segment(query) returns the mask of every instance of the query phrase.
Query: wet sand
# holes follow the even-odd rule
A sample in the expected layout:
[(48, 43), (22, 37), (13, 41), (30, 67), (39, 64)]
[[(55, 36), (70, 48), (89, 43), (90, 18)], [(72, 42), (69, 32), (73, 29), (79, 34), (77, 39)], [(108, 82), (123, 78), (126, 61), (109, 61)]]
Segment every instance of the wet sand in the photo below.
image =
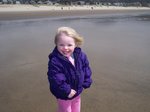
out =
[(52, 18), (57, 17), (72, 16), (81, 16), (90, 15), (103, 14), (122, 13), (131, 13), (142, 12), (146, 10), (94, 10), (96, 11), (90, 10), (81, 10), (79, 11), (38, 11), (34, 12), (36, 11), (24, 12), (0, 12), (0, 20), (10, 20), (25, 19), (29, 19), (44, 18)]
[[(149, 51), (143, 51), (146, 55), (144, 59), (139, 57), (142, 56), (142, 52), (140, 56), (137, 52), (135, 52), (139, 55), (133, 55), (132, 53), (128, 56), (122, 51), (121, 47), (127, 52), (123, 45), (130, 43), (129, 46), (133, 41), (124, 40), (121, 44), (117, 43), (120, 47), (113, 47), (110, 41), (104, 41), (105, 39), (101, 38), (101, 43), (98, 42), (96, 38), (86, 38), (86, 42), (83, 47), (89, 58), (91, 65), (93, 73), (93, 85), (89, 90), (85, 90), (82, 95), (82, 112), (150, 112), (150, 78), (149, 73), (150, 75), (149, 66), (150, 68), (149, 57)], [(4, 37), (0, 37), (1, 40), (0, 45), (0, 83), (0, 112), (56, 112), (56, 102), (54, 97), (50, 94), (48, 85), (47, 76), (47, 63), (48, 59), (47, 57), (50, 51), (54, 48), (53, 39), (48, 36), (50, 35), (54, 35), (55, 24), (51, 24), (54, 29), (43, 30), (40, 32), (33, 31), (32, 26), (31, 29), (22, 28), (24, 32), (24, 34), (15, 35), (15, 32), (18, 33), (17, 30), (11, 29), (11, 33), (6, 31), (5, 32), (13, 36), (13, 38)], [(63, 14), (60, 11), (51, 13), (49, 12), (26, 12), (1, 13), (1, 20), (6, 20), (40, 18), (59, 16), (69, 15), (95, 14), (100, 13), (104, 14), (125, 13), (134, 13), (134, 11), (116, 11), (95, 11), (97, 12), (82, 11), (78, 12), (74, 11), (64, 11)], [(131, 53), (139, 50), (129, 48)], [(87, 34), (85, 33), (85, 37), (91, 36), (92, 37), (92, 33)], [(89, 26), (92, 30), (94, 27)], [(96, 52), (98, 48), (100, 52)], [(129, 58), (130, 55), (134, 57)], [(113, 50), (109, 49), (110, 46)], [(42, 29), (42, 25), (39, 29)], [(80, 28), (84, 31), (85, 29)], [(118, 33), (118, 38), (120, 37)], [(125, 59), (127, 58), (132, 60)], [(16, 24), (15, 22), (12, 24)], [(95, 30), (98, 32), (99, 30)], [(137, 63), (138, 59), (140, 59)]]

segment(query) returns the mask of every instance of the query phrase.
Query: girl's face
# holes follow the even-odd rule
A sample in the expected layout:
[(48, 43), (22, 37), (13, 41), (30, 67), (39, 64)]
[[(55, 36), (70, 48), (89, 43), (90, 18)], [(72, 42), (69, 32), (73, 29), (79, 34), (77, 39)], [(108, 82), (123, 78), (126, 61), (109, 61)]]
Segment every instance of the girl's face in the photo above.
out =
[(62, 33), (58, 38), (57, 44), (57, 48), (60, 53), (66, 57), (70, 57), (72, 53), (73, 53), (76, 46), (75, 41), (72, 37), (67, 36), (66, 34)]

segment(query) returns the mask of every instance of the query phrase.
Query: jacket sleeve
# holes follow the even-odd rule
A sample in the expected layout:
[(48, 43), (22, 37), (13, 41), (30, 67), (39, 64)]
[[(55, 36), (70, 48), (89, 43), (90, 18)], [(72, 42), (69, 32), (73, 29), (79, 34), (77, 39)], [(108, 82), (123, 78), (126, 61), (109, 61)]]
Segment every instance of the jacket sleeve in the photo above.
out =
[(54, 59), (50, 60), (49, 59), (48, 67), (48, 71), (47, 75), (48, 73), (48, 78), (50, 85), (50, 89), (53, 95), (57, 97), (58, 98), (67, 98), (71, 90), (71, 88), (69, 84), (67, 84), (65, 74), (63, 74), (63, 72), (62, 68), (63, 68), (59, 62), (58, 64), (58, 60), (52, 60)]
[(90, 68), (88, 59), (85, 53), (83, 56), (84, 57), (83, 60), (83, 67), (84, 75), (84, 79), (83, 86), (85, 89), (90, 87), (92, 83), (92, 78), (91, 77), (92, 73), (91, 68)]

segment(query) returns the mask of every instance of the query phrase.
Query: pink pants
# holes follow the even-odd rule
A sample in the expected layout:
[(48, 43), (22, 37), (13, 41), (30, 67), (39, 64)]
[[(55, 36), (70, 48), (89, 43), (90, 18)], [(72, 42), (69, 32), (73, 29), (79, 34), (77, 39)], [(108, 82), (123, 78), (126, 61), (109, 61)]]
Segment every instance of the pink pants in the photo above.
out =
[(58, 112), (80, 112), (81, 103), (81, 99), (80, 95), (75, 98), (71, 100), (65, 100), (57, 99), (58, 107)]

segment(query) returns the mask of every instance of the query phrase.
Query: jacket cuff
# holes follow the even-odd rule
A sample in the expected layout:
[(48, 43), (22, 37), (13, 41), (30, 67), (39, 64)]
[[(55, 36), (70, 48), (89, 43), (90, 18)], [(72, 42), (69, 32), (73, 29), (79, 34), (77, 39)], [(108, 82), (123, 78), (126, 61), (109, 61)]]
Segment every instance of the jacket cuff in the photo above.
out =
[(84, 89), (89, 88), (91, 84), (85, 83), (82, 85)]

